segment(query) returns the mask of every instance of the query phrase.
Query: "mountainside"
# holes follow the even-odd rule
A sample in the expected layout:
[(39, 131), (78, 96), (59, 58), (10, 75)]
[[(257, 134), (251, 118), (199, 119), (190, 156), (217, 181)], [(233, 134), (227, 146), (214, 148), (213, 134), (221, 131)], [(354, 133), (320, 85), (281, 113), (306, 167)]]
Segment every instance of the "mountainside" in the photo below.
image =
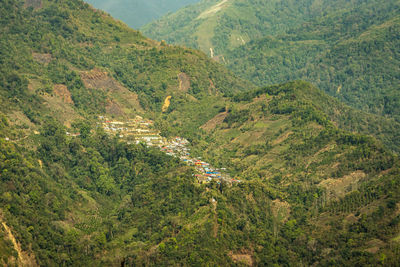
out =
[[(117, 116), (124, 116), (137, 113), (142, 114), (143, 110), (157, 112), (161, 111), (163, 100), (169, 95), (180, 97), (189, 97), (193, 102), (204, 97), (221, 95), (253, 87), (250, 83), (235, 78), (224, 68), (208, 59), (205, 55), (197, 51), (167, 45), (147, 39), (138, 32), (130, 29), (100, 11), (94, 11), (87, 5), (77, 1), (64, 1), (54, 4), (42, 0), (40, 9), (24, 8), (9, 0), (1, 9), (2, 14), (1, 65), (3, 71), (1, 80), (3, 88), (1, 110), (5, 112), (21, 112), (32, 121), (40, 122), (40, 117), (49, 112), (60, 110), (60, 116), (66, 116), (64, 109), (69, 109), (70, 118), (64, 117), (65, 124), (69, 125), (73, 118), (95, 114), (107, 113)], [(184, 77), (190, 85), (183, 88), (179, 85)]]
[[(231, 69), (258, 84), (265, 84), (276, 83), (296, 79), (306, 80), (312, 82), (325, 91), (352, 106), (372, 113), (394, 118), (399, 121), (400, 82), (398, 74), (400, 70), (399, 40), (400, 19), (399, 15), (379, 22), (371, 26), (363, 25), (354, 14), (350, 13), (346, 16), (334, 16), (322, 22), (318, 21), (304, 27), (308, 30), (295, 29), (286, 36), (277, 38), (269, 37), (257, 40), (227, 53), (225, 59)], [(355, 25), (364, 30), (356, 30), (350, 29), (344, 33), (337, 29), (334, 23), (330, 24), (331, 20), (336, 21), (340, 19), (351, 25)], [(371, 23), (370, 14), (366, 14), (360, 18)], [(383, 12), (384, 16), (390, 17), (390, 12)], [(387, 9), (393, 9), (390, 5)], [(395, 8), (398, 14), (399, 9)]]
[(204, 1), (176, 12), (141, 28), (145, 34), (156, 39), (164, 39), (169, 42), (198, 48), (217, 60), (224, 63), (238, 74), (260, 85), (279, 83), (296, 79), (308, 80), (330, 94), (355, 107), (371, 113), (394, 117), (398, 120), (400, 114), (398, 109), (399, 95), (399, 13), (400, 2), (396, 0), (382, 2), (374, 0), (362, 1), (317, 1), (313, 0), (293, 1), (288, 0), (262, 1), (232, 0), (234, 1)]
[(105, 11), (109, 13), (114, 17), (121, 20), (131, 27), (136, 29), (147, 23), (160, 17), (170, 12), (173, 12), (185, 6), (198, 2), (200, 0), (145, 0), (136, 0), (132, 1), (124, 0), (88, 0), (84, 1), (92, 5), (97, 8)]
[[(356, 265), (395, 266), (400, 260), (400, 169), (398, 157), (373, 137), (357, 133), (371, 132), (388, 145), (397, 146), (398, 134), (395, 122), (355, 110), (339, 102), (308, 83), (300, 81), (259, 88), (237, 77), (201, 52), (153, 41), (79, 0), (47, 1), (29, 1), (6, 0), (0, 6), (0, 196), (0, 265), (13, 266), (188, 266), (329, 265), (352, 266)], [(144, 126), (136, 128), (137, 135), (160, 139), (159, 133), (170, 140), (155, 148), (142, 142), (127, 142), (126, 132), (138, 123)], [(171, 147), (186, 152), (183, 156), (175, 157)]]
[[(398, 181), (397, 174), (392, 173), (393, 161), (380, 145), (367, 136), (351, 134), (337, 129), (322, 108), (311, 100), (317, 91), (305, 82), (294, 82), (265, 88), (236, 95), (225, 110), (201, 127), (204, 131), (204, 138), (192, 148), (207, 161), (214, 162), (218, 166), (227, 166), (231, 171), (231, 175), (256, 183), (266, 185), (263, 189), (273, 199), (277, 197), (270, 205), (270, 233), (289, 248), (286, 259), (294, 259), (295, 255), (304, 255), (299, 265), (327, 265), (331, 264), (344, 265), (371, 264), (364, 253), (374, 251), (383, 245), (378, 236), (388, 232), (380, 218), (385, 214), (383, 207), (378, 208), (382, 194), (383, 199), (394, 193), (383, 193), (382, 187), (385, 183), (389, 188)], [(263, 250), (256, 253), (260, 260), (258, 264), (273, 264), (266, 260), (265, 255), (277, 255), (269, 250)], [(244, 197), (242, 201), (256, 204), (262, 192), (252, 192)], [(278, 257), (282, 265), (286, 264), (284, 257), (281, 253)], [(253, 223), (246, 222), (244, 228), (250, 230)], [(296, 230), (290, 234), (286, 233), (287, 229)], [(395, 263), (381, 262), (382, 265), (391, 265)], [(368, 236), (373, 239), (369, 241), (362, 239)], [(366, 200), (373, 195), (376, 200)], [(310, 231), (309, 235), (301, 236), (305, 232)], [(228, 199), (225, 204), (231, 206)], [(304, 261), (305, 257), (312, 261)], [(276, 244), (273, 250), (277, 252)]]

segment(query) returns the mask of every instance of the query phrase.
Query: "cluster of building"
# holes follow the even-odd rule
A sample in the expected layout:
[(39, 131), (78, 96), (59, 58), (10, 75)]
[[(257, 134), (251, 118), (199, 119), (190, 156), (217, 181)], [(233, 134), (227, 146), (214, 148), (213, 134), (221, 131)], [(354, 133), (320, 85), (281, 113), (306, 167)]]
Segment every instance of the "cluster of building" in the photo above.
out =
[(112, 134), (117, 134), (121, 138), (125, 140), (129, 143), (133, 143), (138, 144), (142, 142), (149, 146), (158, 146), (163, 144), (166, 140), (160, 136), (159, 132), (153, 128), (153, 121), (144, 119), (140, 116), (136, 116), (135, 118), (124, 121), (111, 120), (103, 116), (99, 116), (100, 122), (97, 124), (101, 125), (105, 132)]
[(80, 136), (80, 133), (71, 133), (67, 131), (66, 130), (66, 134), (67, 136), (76, 137)]
[(201, 158), (192, 158), (190, 155), (190, 149), (186, 147), (189, 143), (189, 141), (183, 138), (179, 137), (175, 137), (164, 145), (159, 148), (167, 154), (172, 156), (179, 157), (182, 161), (187, 163), (187, 164), (195, 167), (196, 171), (193, 175), (197, 178), (200, 183), (207, 183), (213, 180), (217, 181), (218, 184), (222, 181), (230, 183), (238, 183), (242, 181), (236, 179), (232, 179), (229, 175), (222, 171), (226, 171), (226, 168), (220, 168), (220, 169), (212, 167), (209, 163), (201, 160)]
[(190, 156), (189, 141), (180, 137), (176, 137), (169, 140), (163, 137), (161, 137), (159, 131), (155, 130), (153, 126), (153, 121), (144, 119), (140, 116), (136, 116), (135, 118), (124, 121), (109, 120), (107, 117), (99, 116), (100, 123), (98, 123), (107, 133), (116, 134), (121, 138), (125, 140), (129, 143), (136, 143), (134, 144), (144, 143), (148, 146), (155, 146), (159, 148), (168, 155), (176, 157), (189, 165), (194, 166), (197, 172), (194, 174), (200, 183), (207, 183), (215, 179), (219, 183), (222, 181), (230, 183), (239, 182), (241, 180), (233, 179), (227, 174), (223, 172), (225, 168), (218, 169), (213, 167), (208, 163), (201, 160), (201, 158), (193, 158)]

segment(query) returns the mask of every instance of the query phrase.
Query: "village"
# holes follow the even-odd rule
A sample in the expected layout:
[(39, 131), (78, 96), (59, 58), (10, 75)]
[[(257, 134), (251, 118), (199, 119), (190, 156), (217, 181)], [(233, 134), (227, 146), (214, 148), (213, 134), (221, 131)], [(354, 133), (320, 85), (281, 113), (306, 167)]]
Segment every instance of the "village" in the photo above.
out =
[(138, 144), (143, 143), (147, 146), (152, 147), (157, 147), (168, 155), (173, 156), (178, 158), (187, 164), (195, 167), (196, 173), (193, 174), (197, 179), (199, 183), (208, 183), (214, 180), (218, 183), (224, 182), (229, 183), (240, 183), (241, 181), (236, 179), (232, 179), (226, 172), (225, 174), (226, 168), (215, 168), (210, 164), (204, 161), (200, 158), (193, 158), (190, 154), (189, 141), (180, 137), (176, 137), (168, 139), (161, 136), (159, 131), (154, 128), (154, 122), (137, 115), (134, 119), (130, 119), (125, 121), (111, 120), (104, 116), (99, 116), (98, 126), (103, 128), (106, 133), (118, 136), (129, 144)]
[(129, 144), (136, 143), (134, 144), (144, 143), (148, 146), (158, 146), (163, 144), (167, 142), (167, 140), (160, 136), (160, 132), (154, 129), (153, 121), (144, 119), (140, 116), (137, 116), (133, 119), (129, 119), (125, 121), (111, 120), (103, 116), (99, 116), (98, 126), (102, 127), (107, 134), (117, 135), (124, 140)]

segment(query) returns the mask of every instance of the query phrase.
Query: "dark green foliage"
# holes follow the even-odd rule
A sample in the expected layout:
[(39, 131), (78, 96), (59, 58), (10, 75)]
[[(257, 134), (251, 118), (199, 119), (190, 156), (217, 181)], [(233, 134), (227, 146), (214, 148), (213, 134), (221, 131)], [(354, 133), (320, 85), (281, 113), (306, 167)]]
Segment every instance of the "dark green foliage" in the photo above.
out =
[(295, 79), (300, 79), (310, 81), (327, 92), (354, 107), (373, 113), (392, 116), (398, 119), (398, 112), (395, 105), (398, 101), (398, 72), (399, 64), (398, 59), (398, 15), (399, 5), (394, 1), (388, 1), (383, 4), (378, 1), (367, 1), (354, 8), (337, 10), (336, 12), (328, 13), (310, 20), (301, 26), (292, 25), (285, 35), (276, 34), (253, 40), (247, 44), (234, 50), (224, 52), (231, 68), (238, 73), (260, 85), (283, 82)]
[[(22, 150), (1, 138), (1, 197), (3, 211), (8, 222), (14, 229), (25, 250), (31, 245), (41, 265), (86, 263), (94, 254), (103, 249), (105, 244), (114, 238), (109, 236), (102, 240), (101, 235), (108, 232), (107, 225), (100, 222), (107, 219), (103, 214), (114, 212), (116, 217), (110, 221), (111, 225), (123, 224), (112, 230), (115, 236), (133, 227), (139, 229), (137, 240), (159, 242), (161, 237), (157, 238), (151, 234), (162, 232), (164, 219), (168, 221), (167, 216), (189, 216), (193, 211), (193, 204), (200, 201), (199, 190), (193, 186), (191, 175), (183, 170), (179, 170), (180, 163), (157, 150), (150, 150), (141, 146), (129, 146), (100, 132), (78, 138), (67, 138), (65, 131), (56, 121), (50, 119), (44, 125), (38, 140), (40, 144), (37, 153)], [(77, 206), (79, 202), (86, 203), (89, 195), (93, 202), (103, 203), (104, 207), (100, 208), (97, 219), (92, 221), (86, 212)], [(67, 220), (66, 213), (81, 216), (78, 221), (71, 224), (69, 230), (54, 222)], [(90, 236), (86, 244), (79, 242), (84, 233)], [(127, 196), (132, 199), (121, 207), (121, 198)], [(169, 194), (171, 200), (166, 207), (162, 203)], [(40, 159), (43, 165), (41, 169), (35, 159)], [(63, 253), (68, 255), (68, 259), (60, 257)], [(80, 253), (87, 246), (85, 254)], [(143, 219), (138, 222), (138, 217)]]
[[(320, 124), (325, 124), (327, 119), (334, 121), (341, 129), (364, 134), (371, 134), (381, 141), (392, 151), (398, 152), (399, 141), (399, 130), (400, 124), (394, 120), (381, 117), (353, 109), (326, 95), (309, 84), (301, 81), (296, 81), (283, 84), (270, 86), (239, 93), (233, 96), (233, 101), (240, 103), (248, 102), (255, 98), (265, 95), (268, 99), (271, 96), (281, 96), (272, 100), (269, 104), (275, 114), (290, 114), (295, 111), (297, 115), (308, 121), (313, 120)], [(318, 110), (311, 113), (309, 109), (310, 104)], [(265, 105), (264, 110), (267, 110)], [(301, 101), (295, 101), (296, 99)]]
[[(236, 79), (220, 66), (197, 51), (155, 43), (100, 12), (94, 11), (79, 0), (43, 1), (40, 8), (26, 8), (18, 1), (3, 1), (1, 6), (0, 73), (0, 205), (3, 221), (7, 223), (24, 250), (33, 253), (38, 263), (44, 266), (82, 265), (95, 266), (159, 266), (204, 265), (226, 266), (241, 265), (237, 258), (244, 258), (254, 265), (395, 265), (399, 260), (398, 232), (399, 176), (398, 158), (373, 138), (341, 129), (334, 124), (352, 131), (362, 128), (359, 121), (376, 122), (382, 129), (361, 129), (363, 133), (370, 131), (381, 137), (393, 132), (395, 128), (379, 122), (380, 117), (371, 117), (342, 105), (310, 85), (300, 81), (256, 89), (234, 95), (233, 93), (252, 88), (251, 84)], [(239, 182), (227, 183), (214, 180), (207, 184), (197, 184), (194, 169), (154, 148), (124, 143), (116, 136), (107, 135), (93, 120), (103, 112), (109, 96), (116, 87), (112, 80), (102, 88), (86, 88), (81, 73), (96, 67), (108, 73), (130, 90), (137, 93), (146, 116), (155, 118), (155, 126), (166, 136), (183, 135), (191, 141), (191, 155), (202, 157), (216, 167), (223, 167)], [(65, 108), (65, 113), (72, 110), (80, 114), (68, 129), (46, 106), (54, 84), (65, 85), (75, 104)], [(0, 243), (0, 265), (16, 254), (3, 239)], [(190, 88), (179, 88), (178, 77), (183, 72), (190, 78)], [(161, 114), (161, 105), (168, 94), (172, 97), (170, 108)], [(21, 126), (16, 123), (20, 117), (31, 125)], [(81, 135), (67, 135), (67, 131)]]

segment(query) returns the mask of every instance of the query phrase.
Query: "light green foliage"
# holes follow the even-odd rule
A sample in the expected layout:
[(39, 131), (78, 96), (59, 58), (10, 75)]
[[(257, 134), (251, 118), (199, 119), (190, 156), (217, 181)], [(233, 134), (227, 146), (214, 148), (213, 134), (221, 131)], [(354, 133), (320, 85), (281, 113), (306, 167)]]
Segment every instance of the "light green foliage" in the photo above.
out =
[[(209, 55), (211, 47), (217, 59), (239, 75), (261, 86), (299, 79), (311, 82), (323, 90), (356, 108), (375, 114), (392, 117), (399, 120), (399, 60), (399, 1), (393, 0), (383, 2), (375, 0), (362, 1), (326, 0), (317, 1), (311, 0), (298, 1), (286, 0), (260, 1), (234, 0), (226, 3), (220, 10), (200, 19), (198, 15), (211, 9), (218, 3), (214, 1), (204, 1), (169, 15), (144, 27), (143, 32), (151, 37), (165, 39), (169, 42), (199, 48)], [(203, 34), (206, 28), (208, 34)]]

